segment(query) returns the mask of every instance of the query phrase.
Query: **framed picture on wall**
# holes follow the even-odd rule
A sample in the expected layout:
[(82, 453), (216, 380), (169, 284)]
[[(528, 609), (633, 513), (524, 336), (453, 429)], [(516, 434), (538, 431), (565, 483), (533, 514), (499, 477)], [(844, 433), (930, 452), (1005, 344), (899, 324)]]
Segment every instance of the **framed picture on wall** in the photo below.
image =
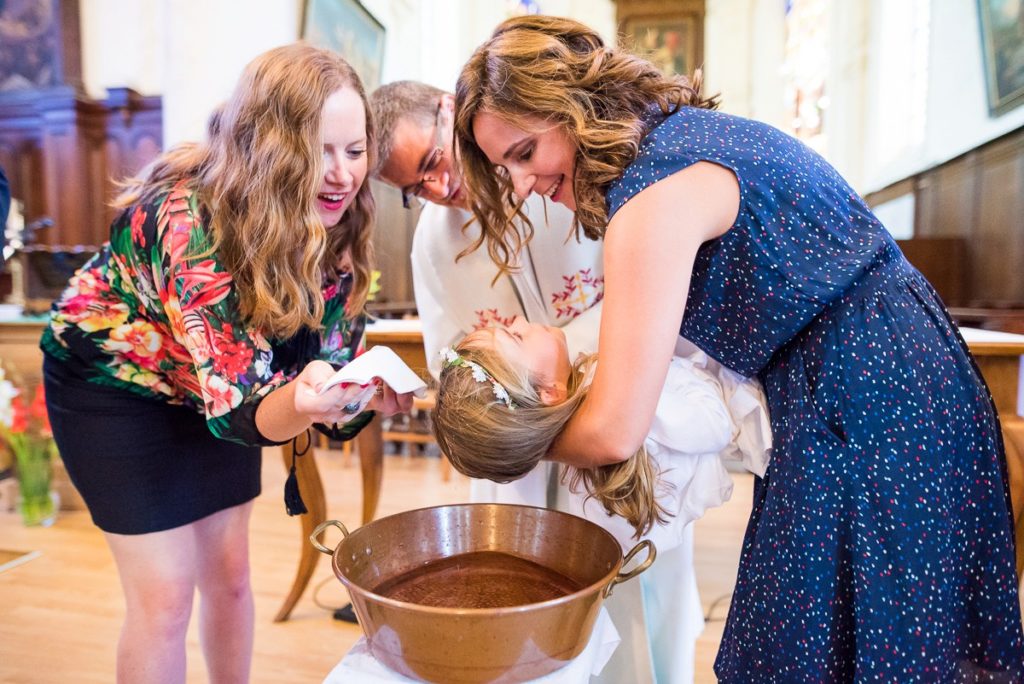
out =
[(624, 26), (627, 43), (626, 47), (636, 54), (644, 57), (654, 63), (666, 75), (689, 75), (698, 65), (696, 19), (693, 15), (683, 15), (676, 17), (638, 17), (625, 20)]
[(978, 0), (978, 5), (989, 108), (991, 114), (997, 116), (1024, 103), (1024, 4), (1019, 0)]
[(666, 75), (689, 75), (703, 64), (703, 52), (704, 0), (616, 0), (616, 15), (620, 46), (651, 61)]
[(29, 90), (39, 90), (67, 86), (81, 91), (81, 58), (78, 2), (54, 0), (0, 0), (0, 93)]
[(301, 34), (303, 39), (315, 45), (337, 51), (352, 65), (362, 80), (367, 94), (380, 86), (385, 44), (385, 29), (369, 11), (357, 0), (305, 0), (303, 7), (302, 29)]

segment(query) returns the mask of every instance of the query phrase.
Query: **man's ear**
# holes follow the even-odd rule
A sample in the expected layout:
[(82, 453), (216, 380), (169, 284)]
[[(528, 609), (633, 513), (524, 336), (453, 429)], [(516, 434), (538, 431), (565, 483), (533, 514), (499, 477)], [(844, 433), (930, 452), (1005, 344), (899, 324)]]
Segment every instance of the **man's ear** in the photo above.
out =
[(449, 93), (444, 93), (441, 98), (442, 107), (450, 114), (454, 113), (455, 100), (453, 95)]

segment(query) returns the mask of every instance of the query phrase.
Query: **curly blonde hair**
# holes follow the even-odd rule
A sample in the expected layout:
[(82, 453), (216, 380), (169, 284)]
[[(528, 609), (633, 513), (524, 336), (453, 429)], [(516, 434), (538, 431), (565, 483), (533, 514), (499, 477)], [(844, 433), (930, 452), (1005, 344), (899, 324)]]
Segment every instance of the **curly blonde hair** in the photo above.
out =
[(514, 199), (511, 179), (495, 167), (476, 143), (472, 125), (477, 114), (486, 112), (519, 127), (524, 117), (533, 117), (563, 127), (576, 146), (574, 185), (577, 239), (581, 230), (590, 239), (602, 239), (607, 224), (606, 189), (636, 157), (641, 139), (647, 132), (642, 116), (655, 104), (665, 115), (683, 106), (717, 108), (717, 97), (702, 97), (700, 71), (690, 80), (682, 76), (668, 77), (648, 61), (624, 51), (606, 46), (596, 31), (572, 20), (538, 14), (512, 18), (499, 25), (490, 39), (476, 50), (459, 75), (455, 100), (455, 138), (463, 176), (469, 191), (472, 210), (484, 230), (470, 252), (486, 241), (489, 256), (506, 273), (524, 241), (512, 222), (516, 218), (529, 223), (521, 210), (522, 198)]
[(324, 227), (316, 208), (316, 197), (324, 174), (322, 109), (328, 97), (342, 88), (351, 88), (359, 94), (366, 112), (368, 168), (373, 168), (374, 128), (363, 86), (354, 69), (338, 54), (298, 42), (265, 52), (247, 65), (231, 97), (215, 111), (209, 123), (207, 142), (177, 145), (157, 159), (136, 178), (125, 181), (114, 206), (126, 207), (146, 197), (165, 192), (182, 179), (194, 182), (201, 205), (208, 214), (212, 248), (233, 279), (242, 315), (250, 325), (271, 337), (288, 338), (304, 327), (319, 329), (324, 310), (323, 281), (335, 282), (342, 263), (353, 270), (353, 287), (346, 307), (350, 316), (362, 315), (371, 281), (374, 254), (370, 240), (375, 207), (368, 183), (364, 182), (338, 226)]
[[(479, 337), (471, 335), (454, 348), (461, 358), (479, 366), (508, 392), (514, 409), (497, 397), (490, 382), (479, 382), (470, 366), (446, 364), (442, 370), (432, 419), (438, 446), (458, 471), (468, 476), (506, 483), (523, 477), (540, 462), (585, 397), (596, 355), (581, 357), (573, 366), (564, 400), (554, 404), (545, 404), (526, 370), (511, 363), (493, 345), (478, 341)], [(658, 470), (642, 445), (638, 452), (624, 462), (588, 469), (564, 466), (562, 480), (577, 492), (581, 486), (612, 515), (620, 516), (630, 523), (638, 538), (650, 530), (655, 523), (667, 521), (670, 514), (657, 500), (659, 484)]]

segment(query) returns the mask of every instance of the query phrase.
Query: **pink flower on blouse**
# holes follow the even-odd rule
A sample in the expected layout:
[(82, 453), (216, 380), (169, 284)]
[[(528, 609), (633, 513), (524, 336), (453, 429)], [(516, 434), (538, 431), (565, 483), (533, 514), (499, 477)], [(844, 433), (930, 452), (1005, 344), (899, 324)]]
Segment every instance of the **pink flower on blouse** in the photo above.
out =
[(213, 418), (227, 414), (233, 408), (241, 403), (242, 394), (235, 386), (228, 384), (222, 377), (215, 375), (207, 375), (204, 379), (203, 387), (206, 404), (206, 412), (208, 417)]
[(130, 226), (132, 243), (142, 245), (144, 236), (142, 228), (145, 222), (147, 215), (142, 206), (138, 206), (133, 213)]
[(163, 335), (158, 331), (147, 321), (137, 320), (130, 324), (123, 325), (113, 329), (102, 347), (108, 351), (120, 353), (126, 358), (136, 363), (141, 367), (152, 370), (157, 368), (160, 361), (164, 359), (166, 355), (163, 345)]

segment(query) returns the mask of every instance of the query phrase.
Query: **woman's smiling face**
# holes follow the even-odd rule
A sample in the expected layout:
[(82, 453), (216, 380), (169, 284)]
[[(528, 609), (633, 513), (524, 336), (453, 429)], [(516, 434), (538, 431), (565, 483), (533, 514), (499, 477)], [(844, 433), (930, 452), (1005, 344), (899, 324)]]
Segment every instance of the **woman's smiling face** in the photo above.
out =
[(316, 200), (317, 211), (325, 227), (330, 228), (338, 224), (354, 200), (367, 175), (367, 143), (365, 110), (362, 99), (354, 89), (346, 86), (333, 93), (326, 99), (323, 109), (323, 137), (324, 173)]
[(576, 147), (564, 127), (532, 116), (518, 117), (514, 124), (505, 118), (485, 110), (476, 115), (472, 122), (473, 133), (476, 143), (495, 167), (504, 169), (511, 179), (515, 193), (521, 200), (536, 192), (575, 211), (576, 205), (573, 189)]

